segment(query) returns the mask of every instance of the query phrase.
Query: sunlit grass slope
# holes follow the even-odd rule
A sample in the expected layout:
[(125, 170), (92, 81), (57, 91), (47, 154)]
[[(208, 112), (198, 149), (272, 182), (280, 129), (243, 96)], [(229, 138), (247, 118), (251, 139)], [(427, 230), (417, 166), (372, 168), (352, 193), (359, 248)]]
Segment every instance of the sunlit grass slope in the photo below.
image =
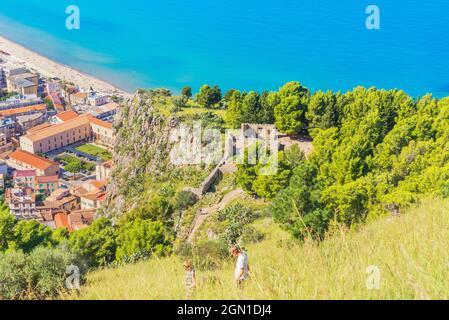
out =
[[(265, 240), (248, 247), (248, 251), (252, 274), (243, 291), (239, 292), (232, 281), (233, 265), (231, 260), (217, 270), (206, 272), (197, 271), (198, 282), (195, 297), (199, 299), (429, 299), (449, 299), (449, 202), (441, 200), (426, 200), (418, 208), (409, 210), (400, 217), (385, 218), (358, 229), (349, 231), (337, 230), (319, 245), (310, 241), (301, 246), (294, 242), (269, 219), (257, 221), (257, 227), (266, 234)], [(82, 289), (80, 299), (185, 299), (184, 276), (181, 258), (171, 257), (126, 266), (115, 269), (102, 270), (88, 274), (88, 282)], [(370, 266), (377, 266), (380, 273), (380, 289), (369, 290), (366, 285), (367, 279), (372, 283), (366, 269)]]

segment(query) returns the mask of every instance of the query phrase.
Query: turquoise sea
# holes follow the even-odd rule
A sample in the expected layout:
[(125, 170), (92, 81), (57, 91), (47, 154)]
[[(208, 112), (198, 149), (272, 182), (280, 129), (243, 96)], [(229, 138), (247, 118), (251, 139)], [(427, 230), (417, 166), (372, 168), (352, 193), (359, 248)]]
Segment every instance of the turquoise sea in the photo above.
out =
[[(245, 90), (272, 90), (291, 80), (298, 80), (313, 90), (347, 90), (359, 85), (403, 89), (415, 97), (430, 92), (437, 96), (449, 95), (449, 0), (413, 0), (403, 1), (381, 0), (184, 0), (94, 0), (0, 0), (0, 34), (53, 59), (99, 77), (130, 91), (140, 87), (166, 87), (177, 90), (188, 84), (195, 90), (204, 83), (220, 85), (224, 90), (234, 88)], [(370, 3), (380, 7), (381, 30), (368, 30), (365, 25), (366, 16), (365, 9)], [(65, 29), (66, 9), (68, 5), (78, 5), (81, 16), (81, 30)]]

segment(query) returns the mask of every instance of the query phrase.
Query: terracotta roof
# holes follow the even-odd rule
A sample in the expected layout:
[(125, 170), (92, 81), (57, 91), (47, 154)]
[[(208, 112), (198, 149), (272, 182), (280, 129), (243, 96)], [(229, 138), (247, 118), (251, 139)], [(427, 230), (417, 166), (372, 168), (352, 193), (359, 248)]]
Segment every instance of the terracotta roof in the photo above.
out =
[(40, 104), (31, 106), (17, 108), (2, 110), (0, 110), (0, 116), (12, 116), (18, 114), (30, 112), (35, 111), (41, 111), (46, 110), (46, 104)]
[(37, 184), (38, 183), (45, 183), (54, 182), (58, 182), (58, 177), (57, 175), (54, 175), (50, 176), (40, 176), (36, 177)]
[(89, 192), (82, 195), (81, 198), (83, 198), (94, 201), (99, 199), (100, 198), (107, 193), (98, 190), (94, 190), (94, 191)]
[(72, 95), (77, 97), (80, 98), (87, 98), (87, 92), (75, 92), (77, 93), (73, 93)]
[(89, 115), (81, 115), (77, 117), (59, 124), (53, 125), (34, 132), (28, 134), (23, 137), (27, 138), (32, 141), (37, 141), (48, 138), (61, 133), (77, 128), (81, 125), (89, 123)]
[(59, 200), (49, 201), (47, 197), (47, 200), (44, 200), (45, 207), (46, 206), (53, 208), (58, 208), (77, 199), (75, 196), (70, 195), (65, 197), (64, 197)]
[(74, 195), (78, 197), (80, 197), (88, 192), (88, 190), (82, 186), (78, 186), (74, 188), (73, 188), (71, 192)]
[(70, 111), (65, 111), (57, 114), (56, 117), (62, 121), (63, 122), (73, 119), (79, 116), (76, 112), (69, 110)]
[(103, 162), (101, 165), (106, 168), (111, 168), (113, 166), (113, 162), (112, 160), (108, 160), (108, 161)]
[(31, 128), (27, 130), (27, 133), (31, 133), (36, 132), (40, 130), (51, 126), (51, 124), (49, 123), (44, 123), (39, 125), (38, 125)]
[(59, 167), (59, 164), (53, 161), (34, 154), (21, 150), (17, 150), (12, 153), (8, 156), (11, 160), (20, 162), (25, 163), (36, 168), (43, 170), (47, 169), (54, 165), (58, 165)]
[(73, 229), (71, 228), (67, 214), (63, 213), (57, 213), (54, 217), (55, 223), (57, 228), (66, 228), (70, 231)]
[(105, 201), (107, 197), (107, 193), (104, 193), (97, 198), (97, 199), (99, 202), (103, 202)]
[(87, 209), (83, 210), (73, 210), (69, 215), (69, 219), (70, 223), (74, 224), (75, 223), (86, 223), (90, 224), (93, 220), (96, 210), (97, 209)]
[(112, 129), (113, 127), (112, 123), (104, 121), (94, 117), (95, 116), (89, 115), (89, 120), (91, 124), (95, 124), (99, 126), (101, 126), (105, 128)]
[(99, 189), (100, 189), (106, 186), (107, 185), (107, 181), (105, 180), (100, 181), (96, 180), (92, 180), (91, 182), (90, 180), (90, 184)]

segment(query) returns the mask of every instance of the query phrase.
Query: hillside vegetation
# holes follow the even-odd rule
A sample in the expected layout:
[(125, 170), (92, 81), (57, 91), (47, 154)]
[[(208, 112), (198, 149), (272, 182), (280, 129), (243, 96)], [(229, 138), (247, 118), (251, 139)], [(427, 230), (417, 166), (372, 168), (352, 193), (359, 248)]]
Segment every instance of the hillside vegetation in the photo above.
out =
[[(269, 218), (258, 220), (254, 226), (265, 234), (265, 239), (261, 242), (247, 246), (251, 268), (251, 277), (243, 292), (239, 292), (232, 281), (233, 263), (230, 258), (217, 269), (205, 272), (197, 271), (198, 283), (195, 298), (200, 299), (445, 299), (449, 298), (449, 282), (447, 275), (449, 264), (449, 236), (449, 202), (445, 200), (437, 200), (429, 199), (424, 201), (418, 208), (410, 209), (400, 217), (384, 218), (355, 230), (333, 229), (322, 243), (306, 240), (303, 246), (294, 241)], [(80, 299), (185, 299), (184, 274), (181, 258), (174, 256), (163, 258), (158, 258), (114, 269), (101, 270), (88, 274), (86, 284), (82, 287)], [(366, 281), (370, 275), (367, 271), (368, 266), (378, 266), (380, 273), (380, 289), (367, 290)]]

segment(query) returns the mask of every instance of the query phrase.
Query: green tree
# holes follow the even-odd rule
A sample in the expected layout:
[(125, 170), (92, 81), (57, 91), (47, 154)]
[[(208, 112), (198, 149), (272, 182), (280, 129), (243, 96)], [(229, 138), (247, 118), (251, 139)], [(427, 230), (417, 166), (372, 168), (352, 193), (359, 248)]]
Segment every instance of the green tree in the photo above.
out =
[(278, 95), (275, 93), (270, 93), (266, 91), (261, 94), (259, 98), (260, 110), (257, 115), (258, 119), (257, 123), (268, 124), (274, 124), (275, 122), (274, 110), (275, 106), (279, 103), (278, 100)]
[(231, 246), (238, 244), (240, 239), (248, 230), (249, 224), (256, 219), (257, 215), (253, 210), (239, 203), (233, 205), (218, 212), (218, 221), (223, 224), (222, 230), (219, 235), (219, 237)]
[(116, 234), (111, 222), (108, 218), (101, 217), (93, 222), (88, 228), (82, 229), (71, 233), (69, 240), (69, 247), (80, 256), (87, 261), (88, 265), (94, 267), (108, 264), (115, 260), (116, 242)]
[(31, 252), (35, 248), (39, 246), (51, 246), (51, 240), (52, 230), (48, 227), (39, 223), (35, 220), (22, 220), (15, 225), (14, 230), (13, 240), (9, 241), (8, 245), (10, 249), (18, 250), (22, 250), (26, 253)]
[(243, 106), (243, 100), (245, 95), (238, 91), (234, 89), (227, 99), (227, 107), (224, 119), (226, 123), (229, 127), (234, 129), (239, 128), (241, 124), (245, 122), (245, 116)]
[(12, 241), (14, 237), (14, 228), (16, 224), (16, 220), (14, 216), (10, 214), (9, 209), (5, 207), (3, 203), (1, 203), (0, 214), (0, 252), (5, 252), (8, 248), (8, 242)]
[(278, 130), (286, 134), (293, 134), (297, 133), (306, 126), (305, 113), (306, 113), (309, 96), (309, 92), (307, 88), (302, 87), (298, 82), (291, 82), (284, 85), (279, 91), (280, 102), (274, 107), (275, 123)]
[(52, 231), (52, 239), (53, 243), (57, 244), (66, 242), (69, 238), (70, 234), (67, 228), (61, 227), (63, 228), (58, 228)]
[(245, 96), (242, 103), (243, 121), (247, 123), (259, 123), (260, 105), (259, 98), (259, 94), (253, 91), (249, 91)]
[(331, 216), (330, 212), (325, 208), (325, 204), (320, 201), (321, 187), (316, 178), (319, 169), (310, 162), (305, 162), (295, 168), (287, 188), (279, 192), (271, 204), (271, 210), (274, 220), (279, 223), (296, 237), (302, 239), (309, 237), (317, 239), (321, 239), (324, 235), (328, 227)]
[(208, 85), (203, 85), (200, 89), (199, 93), (196, 96), (196, 100), (199, 105), (207, 109), (216, 107), (217, 103), (218, 105), (222, 98), (222, 96), (221, 90), (216, 84), (213, 88)]
[(334, 94), (333, 92), (329, 91), (325, 93), (321, 91), (319, 91), (313, 94), (308, 104), (308, 110), (306, 116), (309, 122), (309, 132), (313, 136), (315, 135), (314, 132), (319, 132), (319, 130), (324, 130), (329, 128), (338, 126), (339, 114), (338, 104), (337, 102), (339, 98), (340, 93)]
[(77, 173), (83, 170), (83, 165), (81, 161), (75, 161), (71, 162), (65, 166), (64, 167), (65, 170), (72, 173)]
[(191, 98), (192, 96), (192, 90), (190, 86), (187, 86), (183, 87), (181, 91), (181, 95), (187, 99), (187, 100)]
[(117, 251), (116, 255), (118, 261), (125, 261), (134, 255), (138, 254), (151, 256), (152, 255), (161, 256), (169, 253), (171, 249), (171, 241), (166, 237), (163, 224), (160, 222), (138, 218), (132, 221), (129, 221), (119, 228), (117, 240)]

